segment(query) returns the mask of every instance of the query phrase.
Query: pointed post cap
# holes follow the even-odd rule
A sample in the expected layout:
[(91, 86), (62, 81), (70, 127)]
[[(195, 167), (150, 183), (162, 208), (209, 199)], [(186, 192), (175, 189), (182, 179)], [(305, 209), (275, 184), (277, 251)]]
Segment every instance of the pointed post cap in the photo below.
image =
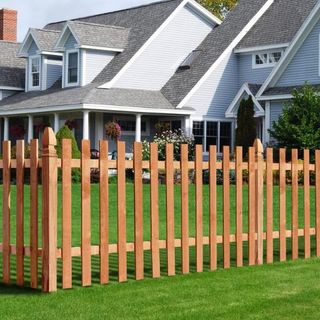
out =
[(44, 133), (43, 137), (43, 141), (42, 143), (44, 148), (50, 146), (56, 146), (57, 142), (55, 134), (51, 127), (46, 127)]
[(258, 153), (262, 153), (264, 152), (264, 148), (262, 143), (260, 139), (256, 139), (254, 143), (255, 152)]

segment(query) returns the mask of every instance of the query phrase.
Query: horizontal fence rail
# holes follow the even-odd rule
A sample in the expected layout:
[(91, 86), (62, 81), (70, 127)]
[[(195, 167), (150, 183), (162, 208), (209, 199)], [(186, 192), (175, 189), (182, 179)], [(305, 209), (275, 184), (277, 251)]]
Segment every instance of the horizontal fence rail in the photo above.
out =
[[(108, 160), (109, 145), (107, 141), (100, 141), (99, 160), (90, 160), (90, 141), (82, 140), (81, 159), (72, 159), (71, 140), (63, 140), (61, 160), (57, 158), (55, 135), (49, 127), (44, 134), (41, 158), (37, 139), (32, 141), (30, 147), (30, 159), (25, 159), (24, 141), (17, 141), (16, 159), (11, 159), (11, 142), (3, 141), (3, 156), (0, 162), (2, 174), (2, 242), (0, 246), (2, 270), (2, 279), (5, 284), (12, 282), (12, 268), (16, 269), (16, 284), (20, 286), (29, 285), (26, 281), (26, 259), (29, 259), (30, 287), (39, 288), (39, 278), (44, 292), (55, 292), (60, 284), (63, 289), (73, 288), (74, 256), (81, 259), (80, 273), (82, 286), (90, 286), (93, 281), (92, 256), (99, 256), (99, 275), (101, 284), (109, 284), (111, 271), (110, 263), (111, 255), (116, 255), (118, 282), (127, 282), (129, 265), (128, 254), (133, 252), (135, 280), (144, 280), (149, 257), (151, 278), (157, 278), (164, 273), (161, 264), (161, 251), (165, 252), (165, 272), (169, 277), (179, 273), (188, 274), (193, 266), (196, 272), (202, 272), (207, 264), (211, 271), (217, 270), (221, 258), (223, 268), (227, 269), (234, 265), (238, 267), (274, 262), (274, 258), (286, 261), (290, 253), (293, 260), (299, 258), (299, 239), (303, 240), (304, 258), (310, 258), (312, 251), (312, 238), (314, 237), (316, 255), (320, 257), (320, 151), (316, 151), (314, 164), (310, 160), (310, 152), (305, 149), (302, 162), (298, 160), (298, 150), (292, 150), (289, 162), (286, 158), (288, 154), (284, 148), (279, 150), (279, 161), (274, 164), (274, 150), (269, 148), (264, 151), (259, 139), (248, 151), (248, 160), (244, 159), (242, 147), (235, 148), (234, 161), (230, 160), (231, 149), (224, 146), (222, 161), (218, 161), (216, 146), (210, 146), (208, 162), (203, 160), (202, 146), (196, 146), (194, 160), (190, 161), (188, 145), (181, 145), (179, 161), (174, 161), (174, 146), (169, 144), (165, 148), (166, 157), (164, 161), (159, 160), (158, 144), (150, 143), (150, 160), (143, 161), (143, 144), (135, 143), (133, 147), (133, 160), (126, 160), (126, 144), (120, 140), (117, 144), (117, 160)], [(72, 197), (73, 186), (72, 177), (74, 170), (79, 170), (81, 178), (81, 191), (78, 200)], [(133, 208), (127, 193), (126, 173), (129, 169), (133, 171)], [(73, 205), (75, 201), (81, 203), (80, 224), (74, 231), (73, 216)], [(98, 193), (93, 199), (91, 178), (92, 170), (98, 173)], [(12, 215), (12, 174), (16, 177), (16, 195), (15, 216)], [(116, 195), (111, 194), (109, 179), (111, 170), (116, 170)], [(93, 215), (98, 217), (98, 244), (93, 241)], [(133, 242), (128, 234), (129, 216), (132, 209), (133, 215)], [(30, 177), (30, 196), (26, 199), (25, 182), (26, 169)], [(80, 245), (74, 245), (72, 234), (79, 229)], [(160, 175), (164, 175), (164, 195), (160, 194)], [(110, 201), (116, 196), (116, 210), (110, 210)], [(146, 171), (149, 175), (147, 190), (142, 176)], [(218, 193), (218, 175), (222, 178), (221, 197)], [(116, 228), (116, 242), (110, 237), (112, 228)], [(93, 212), (92, 205), (98, 199), (98, 212)], [(310, 204), (311, 192), (315, 192), (315, 204)], [(15, 219), (15, 238), (11, 235), (13, 219)], [(61, 196), (58, 197), (58, 176), (61, 182)], [(30, 212), (27, 222), (25, 214), (27, 201)], [(298, 208), (302, 193), (303, 212)], [(275, 223), (275, 202), (279, 214)], [(315, 185), (311, 190), (310, 179), (312, 175)], [(150, 213), (147, 220), (145, 214), (146, 204)], [(30, 240), (25, 244), (27, 227)], [(204, 183), (208, 185), (208, 193), (204, 194)], [(290, 226), (288, 222), (288, 203), (290, 207)], [(110, 224), (111, 218), (116, 220), (116, 226)], [(161, 226), (165, 228), (165, 236), (161, 232)], [(234, 183), (229, 179), (234, 173)], [(299, 220), (303, 215), (303, 227)], [(275, 247), (279, 244), (279, 256)], [(209, 178), (204, 182), (204, 173)], [(57, 276), (61, 273), (61, 284)], [(290, 200), (287, 192), (290, 186)], [(165, 211), (164, 218), (159, 212)], [(298, 186), (302, 179), (303, 187)], [(218, 225), (221, 221), (221, 233)]]

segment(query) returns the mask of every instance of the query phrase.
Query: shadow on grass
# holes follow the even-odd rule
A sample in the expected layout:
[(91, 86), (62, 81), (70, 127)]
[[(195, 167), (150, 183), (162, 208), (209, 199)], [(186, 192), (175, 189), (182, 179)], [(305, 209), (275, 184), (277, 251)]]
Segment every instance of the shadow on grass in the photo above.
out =
[[(25, 288), (14, 285), (16, 277), (16, 272), (15, 257), (11, 257), (11, 285), (0, 284), (0, 295), (41, 295), (41, 259), (39, 259), (39, 290), (30, 289), (30, 264), (29, 258), (25, 258)], [(109, 256), (109, 284), (118, 284), (118, 258), (116, 253)], [(77, 257), (73, 259), (72, 267), (73, 275), (73, 288), (81, 288), (81, 259)], [(92, 285), (96, 286), (100, 285), (100, 260), (98, 256), (92, 256)], [(135, 268), (134, 253), (128, 253), (127, 258), (127, 262), (128, 282), (135, 282)], [(152, 268), (150, 251), (145, 251), (144, 260), (145, 279), (152, 279)], [(164, 277), (167, 275), (167, 263), (166, 250), (160, 250), (160, 264), (161, 276)], [(209, 263), (209, 246), (204, 246), (203, 257), (203, 272), (210, 272)], [(195, 249), (193, 246), (190, 250), (190, 273), (196, 273), (196, 268)], [(181, 248), (176, 248), (176, 275), (182, 275), (181, 266)], [(236, 267), (236, 245), (232, 243), (230, 247), (231, 257), (231, 267)], [(58, 289), (62, 290), (62, 263), (60, 259), (58, 261)], [(223, 269), (223, 249), (222, 245), (218, 245), (218, 268)], [(247, 243), (243, 243), (243, 260), (244, 266), (248, 266), (248, 258)], [(279, 262), (279, 252), (278, 248), (279, 240), (274, 240), (274, 262)], [(299, 257), (304, 259), (304, 239), (299, 237)], [(287, 260), (291, 261), (291, 239), (287, 239)], [(312, 256), (315, 256), (315, 247), (316, 249), (315, 237), (311, 237), (312, 250), (311, 251)], [(0, 254), (0, 265), (2, 265), (2, 257)], [(0, 270), (0, 276), (2, 279), (2, 270)]]

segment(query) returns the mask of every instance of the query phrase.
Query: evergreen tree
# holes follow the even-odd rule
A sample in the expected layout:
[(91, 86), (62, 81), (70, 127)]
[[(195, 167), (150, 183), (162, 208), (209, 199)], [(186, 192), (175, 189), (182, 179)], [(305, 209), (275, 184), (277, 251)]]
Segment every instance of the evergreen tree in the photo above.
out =
[(248, 154), (249, 147), (253, 146), (255, 140), (257, 136), (257, 132), (256, 123), (254, 116), (255, 113), (254, 108), (254, 104), (251, 96), (247, 99), (243, 99), (240, 104), (238, 111), (237, 118), (236, 141), (236, 146), (243, 146), (244, 155)]

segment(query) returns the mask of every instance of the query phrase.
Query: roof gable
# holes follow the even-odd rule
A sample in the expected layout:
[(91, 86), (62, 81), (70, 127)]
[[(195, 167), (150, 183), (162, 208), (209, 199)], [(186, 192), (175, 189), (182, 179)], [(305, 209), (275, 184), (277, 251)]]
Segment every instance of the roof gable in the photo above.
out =
[(275, 85), (301, 47), (319, 20), (320, 8), (320, 2), (319, 0), (295, 36), (292, 42), (284, 54), (280, 61), (275, 67), (260, 89), (257, 95), (258, 99), (263, 95), (264, 91), (271, 87), (275, 86)]
[(127, 45), (130, 29), (119, 27), (85, 22), (79, 21), (68, 21), (59, 38), (54, 49), (58, 50), (62, 50), (68, 47), (68, 39), (69, 41), (71, 36), (73, 41), (72, 45), (76, 44), (78, 47), (89, 48), (101, 49), (113, 51), (122, 52)]
[(23, 42), (20, 47), (18, 54), (21, 57), (25, 57), (29, 55), (30, 48), (33, 46), (32, 52), (36, 50), (40, 52), (52, 52), (55, 44), (60, 34), (60, 32), (56, 31), (41, 29), (34, 29), (30, 28)]
[(276, 0), (270, 7), (238, 45), (236, 49), (239, 50), (243, 50), (247, 48), (253, 48), (265, 46), (285, 45), (290, 43), (307, 17), (314, 7), (318, 0)]

